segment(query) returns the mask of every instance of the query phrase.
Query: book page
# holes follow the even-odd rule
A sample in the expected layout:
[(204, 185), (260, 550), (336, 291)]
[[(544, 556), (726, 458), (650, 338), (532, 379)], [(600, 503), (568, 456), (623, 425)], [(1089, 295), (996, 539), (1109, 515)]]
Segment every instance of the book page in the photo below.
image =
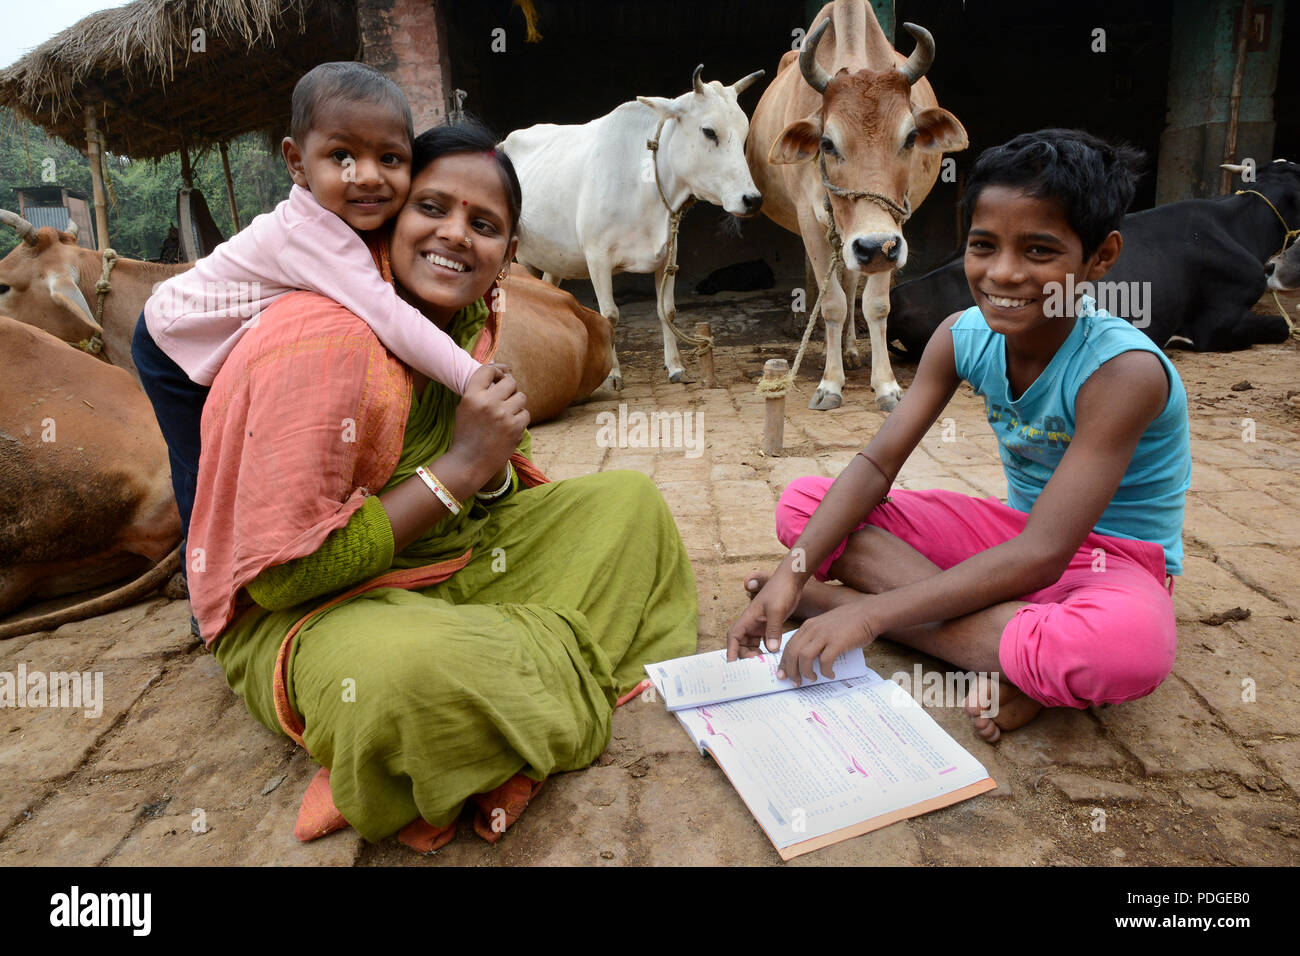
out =
[(694, 739), (713, 755), (778, 850), (948, 793), (989, 777), (984, 767), (959, 745), (899, 686), (868, 670), (868, 676), (804, 687), (793, 691), (690, 709), (677, 714)]
[[(784, 633), (780, 650), (774, 654), (766, 652), (754, 657), (727, 662), (725, 649), (647, 665), (645, 670), (666, 702), (669, 710), (674, 711), (793, 689), (797, 686), (790, 679), (778, 679), (776, 674), (782, 653), (797, 629)], [(833, 665), (834, 679), (821, 676), (820, 661), (815, 666), (817, 680), (801, 685), (806, 686), (870, 674), (862, 649), (856, 648), (840, 656)]]

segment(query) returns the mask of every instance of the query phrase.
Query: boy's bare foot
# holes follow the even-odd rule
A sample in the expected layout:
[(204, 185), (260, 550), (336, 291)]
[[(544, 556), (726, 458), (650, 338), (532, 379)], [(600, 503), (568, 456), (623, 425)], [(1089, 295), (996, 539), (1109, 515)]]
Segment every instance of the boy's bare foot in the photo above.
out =
[[(804, 586), (798, 603), (791, 616), (806, 619), (824, 613), (852, 600), (853, 596), (861, 597), (861, 595), (845, 587), (826, 584), (815, 579), (809, 579)], [(751, 601), (772, 576), (765, 572), (752, 572), (745, 578), (745, 587)]]
[[(1012, 731), (1031, 721), (1044, 706), (1004, 679), (991, 681), (988, 675), (982, 674), (978, 676), (977, 684), (965, 701), (964, 710), (972, 717), (976, 734), (990, 743), (996, 742), (1004, 731)], [(986, 712), (992, 712), (994, 716), (981, 716)]]

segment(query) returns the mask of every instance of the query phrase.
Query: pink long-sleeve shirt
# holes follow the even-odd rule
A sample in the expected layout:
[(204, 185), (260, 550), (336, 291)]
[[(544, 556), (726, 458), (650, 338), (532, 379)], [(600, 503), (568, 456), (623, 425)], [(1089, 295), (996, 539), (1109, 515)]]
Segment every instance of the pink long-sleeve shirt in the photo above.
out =
[(463, 395), (470, 376), (482, 366), (418, 310), (400, 298), (394, 287), (381, 277), (365, 241), (338, 216), (322, 207), (309, 190), (294, 184), (288, 199), (222, 244), (188, 270), (162, 282), (145, 305), (145, 323), (155, 343), (197, 384), (210, 386), (230, 352), (259, 314), (275, 300), (295, 290), (314, 291), (334, 300), (365, 321), (383, 345), (406, 364)]

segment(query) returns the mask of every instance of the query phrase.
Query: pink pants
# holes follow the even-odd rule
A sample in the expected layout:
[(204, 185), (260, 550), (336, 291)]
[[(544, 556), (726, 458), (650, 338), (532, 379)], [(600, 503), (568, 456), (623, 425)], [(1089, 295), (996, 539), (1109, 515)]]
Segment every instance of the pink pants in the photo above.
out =
[[(1089, 534), (1060, 579), (1053, 585), (1020, 597), (1029, 604), (1017, 610), (1000, 637), (999, 656), (1003, 675), (1015, 686), (1044, 705), (1076, 707), (1133, 700), (1151, 693), (1171, 671), (1176, 649), (1176, 621), (1171, 599), (1172, 579), (1167, 586), (1163, 548), (1156, 543)], [(978, 499), (946, 490), (891, 490), (892, 502), (878, 505), (858, 529), (870, 524), (895, 535), (944, 570), (1021, 533), (1029, 516), (992, 498)], [(776, 511), (777, 535), (787, 547), (793, 546), (833, 480), (808, 475), (792, 482), (784, 491)], [(823, 582), (848, 544), (846, 538), (814, 574)]]

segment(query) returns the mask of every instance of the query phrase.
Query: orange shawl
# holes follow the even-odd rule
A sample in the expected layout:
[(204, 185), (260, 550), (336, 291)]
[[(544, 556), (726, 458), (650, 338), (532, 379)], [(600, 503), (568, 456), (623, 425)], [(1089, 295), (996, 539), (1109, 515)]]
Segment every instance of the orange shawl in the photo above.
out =
[[(210, 648), (235, 615), (238, 592), (266, 568), (314, 553), (332, 531), (345, 525), (369, 495), (385, 487), (399, 460), (411, 399), (411, 371), (385, 349), (364, 321), (335, 302), (313, 293), (296, 291), (274, 302), (239, 341), (215, 380), (202, 414), (200, 466), (187, 549), (190, 600), (206, 645)], [(451, 568), (432, 566), (387, 574), (348, 591), (349, 595), (378, 586), (421, 587), (446, 578), (469, 559), (468, 551)], [(497, 347), (501, 317), (490, 289), (488, 318), (471, 354), (480, 362), (489, 362)], [(525, 457), (511, 456), (523, 482), (532, 486), (547, 480)], [(391, 283), (386, 241), (374, 248), (380, 270)]]

